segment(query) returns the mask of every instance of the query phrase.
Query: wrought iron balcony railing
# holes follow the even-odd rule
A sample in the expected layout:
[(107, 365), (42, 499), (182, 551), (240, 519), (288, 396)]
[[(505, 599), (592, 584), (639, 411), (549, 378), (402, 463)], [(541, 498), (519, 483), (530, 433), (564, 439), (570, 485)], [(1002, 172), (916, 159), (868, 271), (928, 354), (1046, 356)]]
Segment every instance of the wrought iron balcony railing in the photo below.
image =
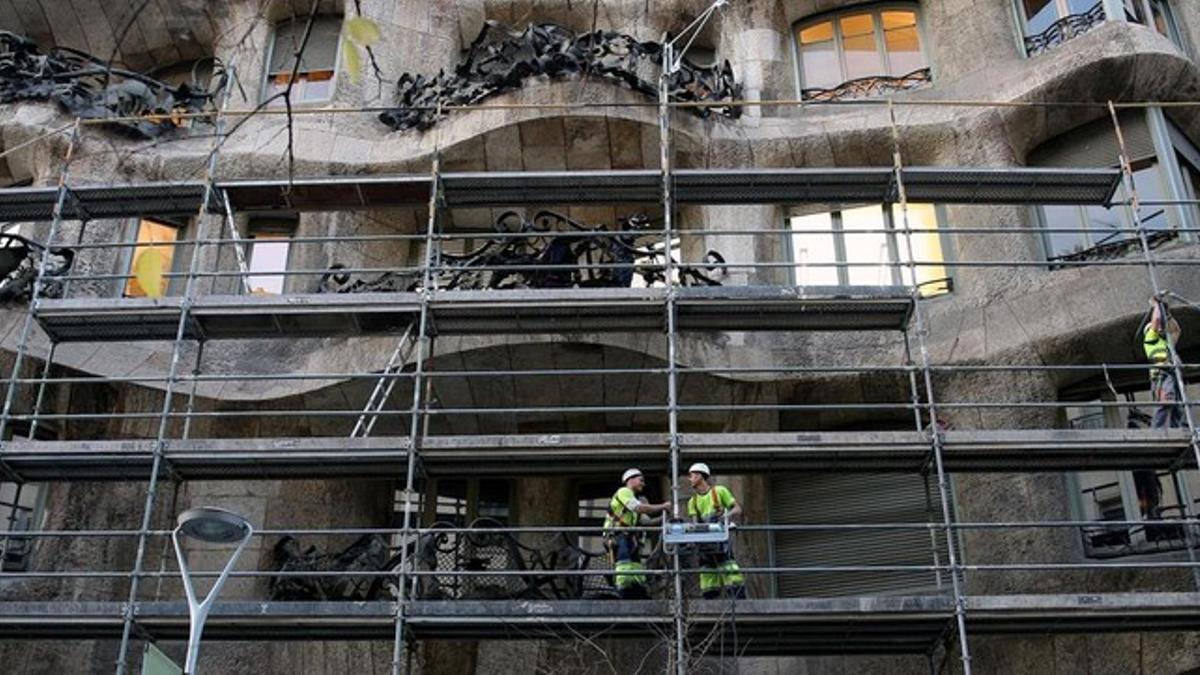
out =
[(1027, 55), (1032, 56), (1045, 52), (1065, 42), (1089, 31), (1107, 18), (1102, 2), (1098, 2), (1085, 12), (1066, 16), (1060, 19), (1040, 33), (1025, 37), (1024, 41)]
[(829, 89), (815, 88), (806, 88), (801, 91), (801, 100), (819, 102), (872, 97), (890, 92), (916, 88), (932, 81), (930, 68), (925, 67), (900, 76), (877, 75), (849, 80)]

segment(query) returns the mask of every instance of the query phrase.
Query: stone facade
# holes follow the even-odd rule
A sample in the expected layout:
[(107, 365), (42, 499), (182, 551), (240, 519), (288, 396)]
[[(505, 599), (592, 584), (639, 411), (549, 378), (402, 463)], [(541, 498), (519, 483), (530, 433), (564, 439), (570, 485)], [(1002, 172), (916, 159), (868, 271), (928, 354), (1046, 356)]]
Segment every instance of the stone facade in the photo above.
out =
[[(919, 0), (921, 36), (933, 83), (895, 95), (903, 161), (910, 165), (1020, 167), (1036, 147), (1107, 112), (1065, 103), (1200, 99), (1200, 3), (1171, 1), (1181, 45), (1140, 24), (1111, 20), (1035, 58), (1021, 51), (1017, 4), (1008, 0)], [(925, 302), (930, 359), (950, 365), (1089, 364), (1130, 361), (1126, 343), (1143, 314), (1150, 286), (1144, 269), (1134, 265), (1050, 269), (1029, 207), (949, 205), (944, 212), (946, 259), (1030, 263), (954, 268), (954, 292)], [(294, 171), (301, 176), (428, 172), (435, 151), (446, 171), (558, 170), (659, 168), (657, 113), (639, 93), (587, 79), (536, 81), (488, 102), (505, 106), (451, 114), (428, 132), (391, 132), (370, 113), (304, 113), (295, 116)], [(211, 56), (237, 68), (234, 109), (251, 108), (260, 99), (273, 23), (309, 10), (306, 0), (150, 1), (118, 43), (134, 2), (14, 0), (0, 3), (0, 28), (29, 35), (41, 45), (79, 48), (140, 70)], [(682, 399), (693, 406), (851, 404), (906, 400), (908, 381), (870, 367), (906, 363), (902, 336), (881, 333), (693, 333), (680, 338), (678, 360), (685, 367), (774, 369), (765, 376), (685, 375)], [(339, 71), (329, 107), (387, 107), (399, 73), (452, 69), (485, 21), (557, 23), (580, 33), (598, 27), (656, 41), (708, 7), (702, 0), (574, 2), (567, 0), (363, 0), (361, 10), (384, 35), (373, 51), (386, 81), (365, 72), (358, 84)], [(683, 168), (892, 166), (891, 126), (886, 106), (764, 105), (735, 120), (674, 115), (675, 162)], [(298, 480), (166, 482), (154, 527), (170, 527), (170, 514), (200, 503), (234, 509), (265, 529), (390, 526), (396, 483), (382, 476), (378, 481)], [(196, 388), (196, 411), (259, 413), (197, 420), (189, 432), (197, 438), (344, 436), (352, 422), (319, 411), (362, 407), (373, 379), (204, 381)], [(1118, 637), (1037, 636), (974, 640), (976, 673), (1183, 673), (1200, 667), (1196, 635), (1130, 634)], [(862, 5), (858, 0), (746, 0), (721, 8), (696, 42), (731, 63), (749, 101), (797, 97), (794, 25), (817, 15)], [(666, 341), (654, 334), (438, 338), (431, 369), (656, 368), (667, 358)], [(661, 376), (551, 378), (552, 384), (507, 376), (464, 382), (439, 377), (431, 395), (442, 407), (658, 405), (667, 395)], [(205, 373), (377, 373), (395, 344), (391, 337), (215, 342), (204, 346)], [(114, 138), (98, 128), (85, 131), (70, 176), (80, 185), (201, 178), (212, 142), (203, 132), (163, 144)], [(972, 474), (953, 476), (954, 508), (962, 521), (1071, 520), (1073, 492), (1064, 474)], [(208, 672), (388, 672), (392, 647), (378, 643), (228, 643), (209, 647), (202, 658)], [(148, 413), (140, 419), (67, 419), (55, 428), (62, 439), (155, 438), (162, 381), (139, 386), (81, 383), (52, 386), (49, 406), (60, 414)], [(595, 663), (554, 642), (429, 644), (415, 657), (424, 673), (599, 672)], [(0, 177), (54, 186), (66, 147), (65, 135), (18, 147), (70, 121), (48, 103), (0, 105)], [(71, 483), (50, 486), (41, 529), (138, 529), (145, 484)], [(798, 412), (785, 409), (692, 413), (681, 420), (685, 432), (911, 428), (911, 413), (838, 410)], [(1190, 590), (1185, 574), (1097, 570), (1053, 575), (1023, 572), (970, 576), (971, 593)], [(434, 433), (543, 433), (662, 430), (665, 418), (657, 413), (611, 412), (600, 415), (482, 415), (437, 417)], [(1053, 371), (994, 373), (940, 372), (933, 383), (939, 402), (1053, 402), (1071, 379)], [(56, 370), (65, 375), (164, 378), (172, 360), (170, 343), (68, 343), (55, 349)], [(1070, 563), (1088, 560), (1073, 529), (970, 533), (961, 540), (968, 561)], [(221, 149), (216, 172), (226, 178), (286, 176), (288, 139), (276, 114), (246, 118)], [(5, 673), (104, 672), (116, 657), (113, 642), (62, 644), (0, 644)], [(293, 246), (290, 268), (322, 271), (332, 264), (385, 268), (420, 264), (419, 245), (391, 241), (369, 246), (329, 242)], [(578, 517), (570, 480), (518, 476), (511, 483), (510, 519), (520, 525), (571, 525)], [(295, 236), (418, 234), (426, 227), (422, 209), (301, 215)], [(740, 658), (741, 673), (927, 672), (924, 657)], [(66, 540), (43, 543), (34, 559), (53, 568), (129, 568), (135, 551), (131, 543)], [(788, 212), (776, 206), (683, 208), (682, 228), (715, 231), (785, 226)], [(125, 582), (54, 580), (0, 584), (0, 598), (125, 600)], [(961, 429), (1056, 428), (1067, 421), (1053, 409), (949, 409), (944, 420)], [(785, 262), (781, 235), (693, 236), (684, 251), (719, 249), (731, 263)], [(724, 476), (744, 500), (750, 522), (769, 522), (768, 476)], [(129, 241), (129, 221), (67, 223), (59, 242)], [(663, 661), (653, 646), (610, 641), (602, 648), (618, 669)], [(1181, 265), (1160, 268), (1161, 284), (1188, 298), (1200, 298), (1200, 275)], [(4, 373), (20, 343), (24, 310), (0, 309)], [(376, 435), (405, 435), (411, 396), (398, 392)], [(78, 273), (121, 274), (120, 254), (100, 248), (80, 258)], [(783, 268), (733, 269), (729, 283), (787, 283)], [(571, 207), (568, 215), (590, 223), (613, 223), (632, 207)], [(464, 208), (448, 214), (448, 227), (485, 228), (498, 212)], [(1200, 114), (1184, 106), (1166, 112), (1176, 129), (1200, 144)], [(259, 577), (232, 582), (222, 597), (262, 599), (267, 581)], [(165, 575), (140, 587), (145, 599), (179, 598), (179, 583)], [(741, 549), (744, 566), (771, 565), (771, 547), (764, 537)], [(272, 540), (263, 537), (242, 559), (242, 569), (268, 569)], [(1163, 258), (1196, 259), (1195, 233), (1157, 251)], [(116, 296), (123, 280), (81, 281), (74, 293)], [(236, 261), (227, 248), (197, 261), (201, 269), (236, 271)], [(200, 281), (200, 293), (236, 293), (236, 279), (217, 276)], [(188, 235), (222, 237), (223, 220), (212, 216), (187, 228)], [(173, 569), (161, 539), (146, 553), (147, 570)], [(35, 368), (45, 359), (50, 344), (37, 332), (26, 348)], [(813, 364), (864, 370), (853, 374), (786, 373)], [(289, 279), (288, 292), (314, 292), (319, 273)], [(194, 567), (217, 563), (223, 553), (197, 548), (189, 555)], [(319, 0), (322, 14), (353, 13), (356, 3)], [(959, 106), (938, 101), (1039, 102), (1036, 106)], [(1010, 234), (955, 234), (954, 228), (1013, 227)], [(29, 411), (35, 392), (21, 388), (15, 412)], [(1200, 321), (1187, 317), (1184, 335), (1200, 335)], [(765, 578), (751, 585), (759, 598), (772, 592)], [(329, 536), (312, 543), (331, 548), (349, 543)], [(636, 105), (570, 109), (586, 102)], [(21, 229), (44, 238), (47, 223)]]

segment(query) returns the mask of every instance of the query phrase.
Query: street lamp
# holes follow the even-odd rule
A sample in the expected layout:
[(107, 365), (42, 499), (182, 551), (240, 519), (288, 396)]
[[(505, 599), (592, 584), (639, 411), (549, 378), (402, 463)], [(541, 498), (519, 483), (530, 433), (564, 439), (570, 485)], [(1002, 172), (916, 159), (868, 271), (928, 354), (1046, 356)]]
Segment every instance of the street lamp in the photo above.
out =
[[(201, 635), (204, 623), (215, 599), (240, 555), (253, 534), (253, 528), (243, 516), (227, 510), (213, 507), (197, 507), (181, 513), (177, 520), (177, 526), (171, 534), (187, 598), (190, 620), (189, 641), (184, 671), (185, 675), (195, 675)], [(180, 533), (202, 542), (225, 544), (238, 542), (238, 546), (228, 561), (203, 601), (198, 602), (192, 582), (189, 568), (179, 540)]]

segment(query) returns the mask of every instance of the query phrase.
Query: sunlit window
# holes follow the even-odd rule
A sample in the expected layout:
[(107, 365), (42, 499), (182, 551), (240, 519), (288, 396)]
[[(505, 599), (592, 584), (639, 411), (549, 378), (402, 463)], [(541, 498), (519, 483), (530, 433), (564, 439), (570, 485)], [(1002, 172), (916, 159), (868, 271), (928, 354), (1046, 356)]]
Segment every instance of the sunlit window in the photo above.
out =
[(137, 278), (138, 265), (144, 265), (153, 260), (156, 264), (151, 266), (161, 273), (160, 287), (153, 295), (157, 296), (166, 295), (169, 283), (168, 273), (172, 272), (176, 250), (175, 243), (179, 238), (181, 228), (177, 225), (149, 218), (142, 218), (139, 222), (135, 240), (136, 244), (130, 257), (127, 272), (131, 276), (127, 281), (124, 288), (124, 297), (143, 297), (150, 295)]
[[(911, 8), (887, 6), (878, 9), (853, 11), (799, 24), (796, 31), (797, 56), (799, 64), (801, 90), (832, 89), (850, 81), (868, 78), (901, 78), (925, 69), (928, 65), (922, 50), (917, 11)], [(869, 95), (880, 92), (868, 88), (851, 95)]]
[(909, 257), (909, 243), (903, 232), (904, 217), (900, 205), (882, 206), (876, 205), (810, 213), (797, 210), (788, 220), (793, 283), (800, 286), (866, 285), (870, 286), (913, 285), (914, 279), (908, 262), (916, 261), (916, 283), (920, 284), (923, 297), (938, 295), (949, 291), (939, 224), (938, 208), (931, 204), (908, 204), (908, 218), (913, 256)]
[[(304, 39), (308, 19), (304, 16), (298, 16), (276, 24), (269, 56), (263, 96), (264, 100), (287, 89), (295, 71), (295, 82), (292, 88), (291, 101), (295, 103), (326, 101), (333, 98), (338, 49), (342, 20), (340, 16), (329, 16), (317, 17), (313, 22), (307, 43)], [(297, 69), (296, 65), (296, 55), (302, 44), (304, 49)], [(272, 105), (283, 105), (281, 98)]]

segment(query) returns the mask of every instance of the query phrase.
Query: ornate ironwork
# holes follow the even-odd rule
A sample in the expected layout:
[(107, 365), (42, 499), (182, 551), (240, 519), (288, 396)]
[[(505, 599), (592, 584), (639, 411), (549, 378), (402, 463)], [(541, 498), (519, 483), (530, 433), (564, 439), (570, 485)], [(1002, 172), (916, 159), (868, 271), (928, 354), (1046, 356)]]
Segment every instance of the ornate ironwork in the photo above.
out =
[(0, 104), (25, 100), (54, 101), (72, 115), (88, 119), (125, 118), (136, 117), (141, 119), (112, 121), (114, 127), (138, 137), (153, 138), (181, 126), (178, 114), (200, 112), (211, 108), (215, 97), (225, 85), (225, 73), (215, 61), (212, 84), (207, 91), (185, 84), (174, 86), (145, 75), (115, 67), (96, 57), (74, 49), (55, 47), (43, 55), (33, 41), (10, 32), (0, 31)]
[[(1115, 240), (1111, 240), (1122, 233), (1115, 233), (1100, 242), (1088, 248), (1048, 258), (1052, 268), (1061, 266), (1054, 263), (1071, 262), (1097, 261), (1110, 260), (1120, 258), (1140, 246), (1140, 240), (1135, 235)], [(1172, 230), (1160, 230), (1147, 233), (1146, 241), (1149, 247), (1155, 249), (1170, 241), (1177, 239), (1180, 233)]]
[[(528, 233), (528, 237), (493, 237), (473, 251), (463, 254), (440, 253), (436, 261), (437, 287), (446, 290), (609, 287), (629, 287), (637, 277), (647, 286), (666, 284), (665, 269), (669, 252), (663, 250), (661, 233), (646, 216), (640, 214), (618, 220), (618, 232), (609, 232), (603, 225), (590, 226), (553, 211), (539, 211), (530, 220), (514, 210), (500, 214), (494, 224), (495, 231), (507, 235)], [(321, 278), (319, 292), (348, 293), (373, 292), (412, 292), (420, 289), (421, 275), (418, 271), (388, 272), (370, 279), (358, 279), (343, 271), (344, 265), (334, 264)], [(677, 285), (720, 285), (725, 272), (725, 259), (719, 252), (709, 250), (702, 265), (680, 265), (675, 268)], [(679, 263), (672, 254), (671, 263)]]
[(8, 233), (0, 235), (0, 304), (29, 301), (42, 257), (49, 255), (40, 297), (59, 298), (63, 296), (63, 283), (55, 278), (67, 274), (73, 263), (75, 253), (72, 249), (46, 247), (22, 236)]
[(871, 97), (894, 91), (916, 88), (932, 81), (930, 68), (925, 67), (900, 76), (886, 76), (882, 75), (859, 78), (847, 81), (829, 89), (815, 88), (806, 88), (801, 91), (801, 99), (807, 101), (831, 101)]
[[(471, 45), (465, 60), (450, 73), (443, 71), (428, 79), (425, 75), (405, 73), (399, 78), (397, 96), (398, 108), (381, 113), (380, 120), (394, 129), (428, 129), (439, 121), (439, 107), (477, 104), (485, 99), (519, 88), (527, 78), (542, 76), (556, 79), (583, 75), (621, 83), (657, 100), (662, 46), (656, 42), (641, 42), (630, 36), (610, 31), (599, 31), (577, 34), (559, 25), (547, 23), (531, 24), (523, 30), (516, 30), (498, 22), (488, 21)], [(671, 101), (696, 102), (735, 101), (741, 97), (741, 85), (736, 81), (728, 61), (709, 67), (698, 66), (685, 57), (678, 71), (669, 76), (668, 94)], [(729, 118), (739, 118), (742, 109), (731, 105), (723, 107), (698, 107), (690, 109), (698, 116), (707, 117), (713, 112)]]
[(1106, 16), (1102, 2), (1098, 2), (1086, 12), (1065, 16), (1049, 26), (1045, 31), (1035, 35), (1027, 36), (1024, 41), (1027, 53), (1030, 56), (1042, 53), (1067, 41), (1087, 32), (1105, 20)]
[[(355, 572), (399, 572), (402, 560), (406, 560), (410, 570), (424, 573), (415, 577), (413, 595), (422, 599), (545, 599), (616, 598), (611, 566), (605, 551), (586, 550), (565, 533), (553, 533), (538, 545), (530, 545), (508, 532), (494, 531), (503, 524), (487, 517), (470, 522), (469, 531), (449, 532), (453, 524), (439, 521), (403, 550), (389, 548), (385, 539), (379, 535), (365, 535), (338, 553), (320, 553), (314, 546), (303, 549), (297, 539), (286, 535), (275, 545), (272, 566), (275, 571), (311, 573), (300, 576), (276, 576), (271, 578), (269, 596), (271, 600), (309, 600), (350, 601), (377, 600), (395, 596), (394, 576), (362, 576)], [(663, 569), (666, 558), (658, 545), (647, 559), (648, 568)], [(658, 595), (666, 578), (658, 575), (650, 580), (651, 592)], [(596, 574), (558, 574), (562, 571), (592, 571)], [(515, 571), (521, 574), (486, 574), (490, 571)]]

